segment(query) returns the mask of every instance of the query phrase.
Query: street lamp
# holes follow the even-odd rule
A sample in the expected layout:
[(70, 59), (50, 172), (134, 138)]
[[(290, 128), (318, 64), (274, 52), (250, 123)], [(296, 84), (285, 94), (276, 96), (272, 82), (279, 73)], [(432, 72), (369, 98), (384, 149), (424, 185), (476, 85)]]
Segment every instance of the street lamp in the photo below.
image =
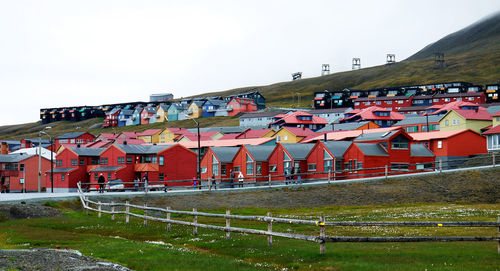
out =
[[(39, 161), (38, 183), (38, 191), (40, 194), (41, 190), (41, 144), (42, 146), (41, 141), (42, 134), (49, 136), (51, 146), (52, 144), (52, 139), (50, 135), (45, 132), (45, 130), (50, 129), (52, 128), (49, 126), (48, 126), (43, 129), (44, 130), (39, 131), (39, 143), (38, 147)], [(53, 156), (52, 147), (51, 149), (51, 175), (52, 191), (53, 193)]]
[[(193, 118), (190, 119), (196, 123), (197, 129), (197, 135), (198, 151), (198, 155), (197, 160), (198, 164), (197, 169), (197, 178), (198, 180), (201, 179), (201, 163), (200, 158), (201, 160), (200, 154), (201, 156), (200, 138), (200, 131), (199, 122), (197, 121)], [(185, 114), (184, 115), (189, 118), (189, 116)]]

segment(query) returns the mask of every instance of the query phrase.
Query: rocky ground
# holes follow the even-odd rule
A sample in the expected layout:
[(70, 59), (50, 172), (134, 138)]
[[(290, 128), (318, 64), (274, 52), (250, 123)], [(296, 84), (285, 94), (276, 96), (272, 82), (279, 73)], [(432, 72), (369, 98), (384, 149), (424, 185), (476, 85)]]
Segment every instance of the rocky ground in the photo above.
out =
[(81, 255), (78, 251), (68, 250), (44, 249), (33, 249), (31, 250), (0, 250), (0, 270), (38, 270), (42, 271), (63, 270), (70, 270), (74, 271), (85, 270), (112, 271), (121, 270), (119, 271), (131, 270), (120, 265), (107, 262), (102, 262), (92, 258)]
[(19, 203), (15, 204), (0, 204), (0, 221), (2, 220), (1, 217), (11, 219), (23, 219), (47, 217), (56, 217), (62, 215), (61, 211), (51, 207), (38, 204), (26, 204)]

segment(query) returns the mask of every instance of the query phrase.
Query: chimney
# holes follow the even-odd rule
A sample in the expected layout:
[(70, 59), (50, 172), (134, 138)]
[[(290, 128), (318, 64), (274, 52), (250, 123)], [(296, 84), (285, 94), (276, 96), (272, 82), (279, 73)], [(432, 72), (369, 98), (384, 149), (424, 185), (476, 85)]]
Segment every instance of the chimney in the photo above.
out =
[(127, 140), (123, 141), (123, 145), (127, 145), (127, 141), (125, 141)]

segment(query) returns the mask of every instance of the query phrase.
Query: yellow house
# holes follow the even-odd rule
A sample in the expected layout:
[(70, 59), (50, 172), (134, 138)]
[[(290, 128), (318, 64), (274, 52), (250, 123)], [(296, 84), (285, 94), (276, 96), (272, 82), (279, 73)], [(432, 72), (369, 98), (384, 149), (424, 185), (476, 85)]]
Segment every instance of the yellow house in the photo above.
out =
[(137, 134), (137, 139), (141, 139), (144, 140), (145, 143), (159, 143), (159, 134), (160, 134), (162, 130), (160, 129), (149, 129)]
[(159, 105), (157, 110), (156, 119), (157, 117), (156, 122), (163, 122), (168, 121), (168, 111), (169, 105)]
[(272, 137), (276, 132), (276, 131), (272, 129), (271, 128), (268, 132), (261, 136), (261, 138)]
[(189, 118), (197, 118), (202, 117), (202, 108), (204, 101), (192, 101), (188, 108), (188, 114)]
[(448, 111), (440, 122), (440, 130), (443, 131), (459, 130), (464, 129), (470, 129), (479, 133), (481, 133), (481, 129), (486, 127), (492, 125), (492, 116), (488, 111), (484, 110), (477, 110), (456, 109)]
[(176, 138), (180, 135), (184, 134), (189, 133), (186, 129), (182, 128), (166, 128), (158, 134), (158, 143), (173, 143), (175, 138)]
[(492, 126), (494, 127), (500, 125), (500, 110), (499, 112), (495, 113), (492, 118), (493, 118), (493, 124)]
[(277, 132), (272, 135), (272, 137), (276, 137), (276, 142), (285, 143), (298, 143), (305, 138), (311, 136), (318, 136), (318, 134), (307, 128), (289, 127), (281, 127)]

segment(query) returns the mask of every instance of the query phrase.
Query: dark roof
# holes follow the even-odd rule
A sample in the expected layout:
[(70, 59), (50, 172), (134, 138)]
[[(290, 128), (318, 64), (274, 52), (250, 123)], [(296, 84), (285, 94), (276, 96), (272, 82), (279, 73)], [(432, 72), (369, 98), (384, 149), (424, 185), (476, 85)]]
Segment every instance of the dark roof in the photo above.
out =
[(116, 144), (114, 145), (127, 153), (125, 154), (136, 154), (140, 155), (145, 154), (156, 154), (168, 148), (173, 145), (130, 145), (120, 144)]
[(428, 118), (428, 120), (426, 116), (407, 116), (407, 118), (396, 123), (392, 126), (408, 125), (419, 124), (423, 124), (427, 123), (427, 119), (429, 123), (434, 123), (439, 122), (444, 115), (429, 115)]
[(122, 166), (109, 166), (105, 167), (98, 167), (91, 170), (90, 172), (112, 172), (118, 170), (122, 168)]
[(246, 147), (246, 148), (252, 156), (256, 161), (267, 161), (269, 156), (272, 152), (274, 150), (275, 146), (267, 146), (253, 145), (244, 146)]
[[(53, 168), (53, 173), (65, 173), (75, 169), (76, 168)], [(46, 172), (50, 172), (50, 169), (46, 171)]]
[(496, 106), (491, 106), (486, 108), (486, 110), (492, 114), (493, 115), (497, 113), (498, 112), (500, 112), (500, 105), (494, 105)]
[(71, 133), (66, 133), (59, 136), (54, 139), (67, 139), (76, 138), (86, 133), (87, 132), (69, 132)]
[(120, 115), (132, 115), (134, 111), (135, 110), (122, 109), (120, 113)]
[(219, 160), (219, 162), (223, 163), (232, 162), (233, 159), (235, 155), (239, 149), (239, 147), (212, 147), (212, 149)]
[(411, 156), (429, 157), (433, 157), (435, 156), (425, 145), (421, 144), (411, 144)]
[(165, 111), (167, 111), (171, 105), (169, 104), (161, 104), (160, 107)]
[(207, 101), (205, 100), (194, 100), (193, 103), (194, 103), (199, 107), (203, 106), (203, 104)]
[(337, 131), (344, 130), (355, 130), (359, 128), (368, 123), (370, 122), (368, 121), (361, 121), (361, 122), (341, 123), (330, 124), (319, 130), (317, 132)]
[(386, 132), (368, 133), (364, 133), (357, 137), (354, 141), (365, 141), (380, 140), (384, 140), (388, 139), (400, 130), (396, 130), (394, 131)]
[(426, 110), (429, 106), (430, 105), (426, 105), (422, 106), (416, 106), (400, 107), (398, 110), (398, 112), (413, 112), (422, 111)]
[(418, 95), (420, 96), (415, 96), (414, 95), (413, 100), (426, 100), (434, 98), (432, 97), (434, 96), (426, 95)]
[(222, 100), (214, 100), (210, 99), (205, 103), (209, 103), (216, 106), (222, 106), (226, 104), (226, 102)]
[(22, 161), (36, 155), (18, 154), (8, 154), (6, 155), (0, 155), (0, 163), (14, 163)]
[(365, 97), (355, 99), (355, 102), (374, 101), (391, 100), (407, 100), (412, 96), (390, 96), (388, 97), (385, 96), (381, 97), (371, 97), (373, 98)]
[(318, 109), (307, 111), (307, 113), (314, 114), (332, 113), (342, 113), (347, 112), (345, 111), (352, 109), (350, 108), (333, 108), (331, 109)]
[(306, 159), (307, 156), (311, 150), (314, 146), (314, 144), (310, 143), (283, 143), (282, 145), (292, 157), (291, 158), (293, 159), (302, 160)]
[(374, 156), (389, 156), (387, 152), (378, 144), (374, 143), (355, 143), (359, 148), (365, 155)]
[(91, 156), (98, 157), (100, 154), (104, 149), (105, 148), (97, 148), (79, 147), (69, 147), (69, 149), (73, 151), (80, 156)]
[(335, 158), (343, 158), (343, 156), (352, 143), (352, 141), (325, 141), (327, 142), (323, 142), (326, 148), (333, 154)]

